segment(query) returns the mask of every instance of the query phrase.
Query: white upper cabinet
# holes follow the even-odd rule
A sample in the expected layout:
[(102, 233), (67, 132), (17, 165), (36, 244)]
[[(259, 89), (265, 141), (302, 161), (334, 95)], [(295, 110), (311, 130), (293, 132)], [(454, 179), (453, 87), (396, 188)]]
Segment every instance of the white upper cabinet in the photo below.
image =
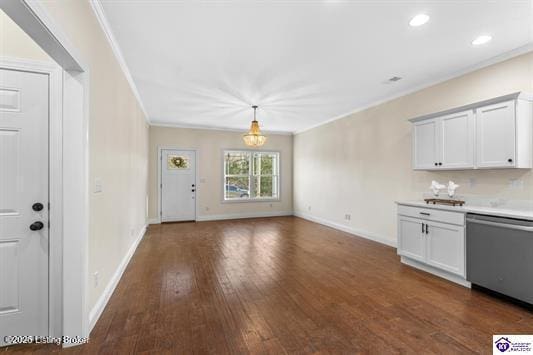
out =
[(477, 139), (477, 166), (480, 168), (503, 167), (514, 167), (516, 158), (515, 155), (516, 139), (515, 108), (515, 100), (481, 107), (476, 110)]
[(475, 128), (475, 119), (473, 110), (469, 110), (444, 116), (439, 119), (439, 124), (440, 132), (438, 142), (440, 146), (439, 152), (441, 152), (438, 163), (440, 168), (449, 169), (463, 169), (474, 168), (474, 150)]
[(532, 140), (533, 135), (532, 128), (533, 114), (532, 103), (533, 99), (529, 96), (521, 93), (516, 93), (446, 111), (417, 118), (410, 120), (413, 124), (413, 168), (417, 170), (450, 170), (496, 168), (532, 168), (533, 147)]
[(413, 156), (415, 169), (430, 169), (434, 167), (438, 159), (436, 139), (438, 134), (437, 129), (437, 120), (428, 119), (414, 124), (413, 129), (413, 150), (414, 154)]

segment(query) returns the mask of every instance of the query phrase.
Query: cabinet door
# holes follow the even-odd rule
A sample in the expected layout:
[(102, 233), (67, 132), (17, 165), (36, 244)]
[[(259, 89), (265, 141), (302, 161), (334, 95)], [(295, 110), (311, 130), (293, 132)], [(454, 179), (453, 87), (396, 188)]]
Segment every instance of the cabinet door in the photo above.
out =
[(438, 161), (437, 157), (438, 155), (437, 149), (438, 145), (436, 141), (438, 136), (437, 133), (437, 121), (433, 119), (413, 123), (413, 169), (422, 169), (426, 170), (439, 168), (435, 165)]
[(477, 144), (477, 156), (476, 163), (477, 167), (483, 168), (514, 167), (515, 163), (515, 148), (516, 142), (515, 119), (515, 100), (481, 107), (476, 110), (476, 120), (477, 132), (476, 136)]
[(474, 110), (470, 110), (441, 117), (439, 120), (439, 130), (440, 140), (439, 138), (441, 160), (439, 162), (439, 167), (450, 169), (465, 169), (474, 167), (474, 148), (475, 132), (474, 128), (475, 124)]
[(423, 232), (423, 221), (419, 219), (399, 216), (398, 225), (398, 254), (420, 261), (425, 261), (426, 248), (425, 245), (425, 235)]
[(465, 235), (464, 226), (458, 226), (447, 224), (433, 222), (429, 222), (426, 237), (427, 241), (426, 246), (426, 263), (438, 268), (461, 276), (466, 276), (465, 271)]

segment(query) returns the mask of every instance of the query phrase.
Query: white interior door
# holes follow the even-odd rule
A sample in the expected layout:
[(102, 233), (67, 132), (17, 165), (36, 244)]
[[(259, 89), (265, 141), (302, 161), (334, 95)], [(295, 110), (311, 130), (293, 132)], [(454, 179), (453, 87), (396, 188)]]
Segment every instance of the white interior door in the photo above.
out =
[(6, 345), (5, 336), (16, 335), (48, 336), (48, 249), (49, 243), (48, 226), (48, 115), (49, 79), (47, 75), (41, 74), (0, 69), (0, 345)]
[(190, 221), (196, 219), (196, 156), (195, 151), (186, 150), (162, 149), (160, 158), (161, 164), (161, 182), (160, 186), (161, 192), (161, 222), (178, 221)]

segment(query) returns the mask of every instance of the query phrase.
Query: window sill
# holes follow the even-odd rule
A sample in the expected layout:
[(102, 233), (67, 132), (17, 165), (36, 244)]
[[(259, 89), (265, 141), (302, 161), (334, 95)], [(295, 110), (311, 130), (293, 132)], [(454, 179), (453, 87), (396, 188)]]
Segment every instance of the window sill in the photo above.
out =
[(229, 203), (227, 204), (238, 203), (252, 203), (271, 202), (281, 202), (281, 199), (279, 198), (273, 198), (269, 199), (265, 198), (266, 199), (243, 199), (227, 200), (223, 200), (222, 203), (224, 204)]

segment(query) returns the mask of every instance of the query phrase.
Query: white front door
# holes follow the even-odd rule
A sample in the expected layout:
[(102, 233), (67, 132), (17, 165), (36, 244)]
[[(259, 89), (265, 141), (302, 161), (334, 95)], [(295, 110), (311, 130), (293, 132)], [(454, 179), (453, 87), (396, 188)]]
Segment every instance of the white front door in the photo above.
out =
[(195, 151), (186, 150), (162, 149), (160, 158), (161, 164), (161, 181), (160, 185), (161, 201), (161, 222), (178, 221), (191, 221), (196, 219), (196, 155)]
[(48, 336), (48, 249), (49, 245), (48, 224), (48, 115), (49, 75), (0, 69), (0, 346), (7, 345), (5, 337), (13, 335)]

